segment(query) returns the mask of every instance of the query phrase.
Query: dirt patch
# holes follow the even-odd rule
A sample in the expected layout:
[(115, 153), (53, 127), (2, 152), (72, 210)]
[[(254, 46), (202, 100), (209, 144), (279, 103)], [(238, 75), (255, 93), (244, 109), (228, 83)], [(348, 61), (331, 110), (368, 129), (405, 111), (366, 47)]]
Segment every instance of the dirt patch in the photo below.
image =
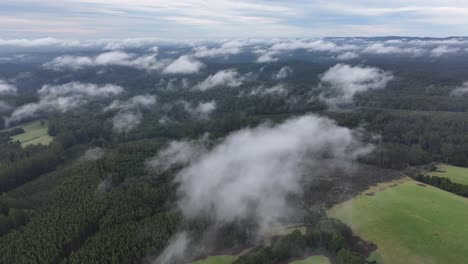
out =
[(365, 195), (372, 196), (376, 195), (375, 194), (374, 192), (368, 192), (370, 193), (365, 193)]
[(427, 187), (427, 185), (426, 184), (418, 183), (417, 184), (417, 185), (423, 187)]

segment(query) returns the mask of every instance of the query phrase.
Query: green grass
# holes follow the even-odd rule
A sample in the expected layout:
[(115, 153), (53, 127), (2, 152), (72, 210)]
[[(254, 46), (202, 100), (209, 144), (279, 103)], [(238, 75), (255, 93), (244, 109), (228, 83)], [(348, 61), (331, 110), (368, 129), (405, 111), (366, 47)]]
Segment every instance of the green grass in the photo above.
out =
[(450, 179), (453, 182), (461, 184), (468, 185), (468, 168), (454, 166), (450, 165), (440, 164), (441, 165), (437, 165), (437, 171), (427, 173), (429, 174), (427, 175), (434, 176), (445, 177)]
[(19, 141), (24, 148), (29, 145), (33, 145), (40, 144), (47, 145), (52, 142), (53, 138), (48, 135), (48, 129), (46, 124), (43, 126), (41, 125), (39, 119), (38, 121), (34, 121), (17, 126), (24, 129), (25, 133), (17, 135), (12, 137), (12, 141)]
[(307, 259), (298, 261), (290, 262), (290, 264), (330, 264), (330, 262), (328, 258), (324, 256), (312, 256), (308, 258)]
[(238, 257), (239, 256), (222, 255), (218, 255), (220, 256), (211, 256), (204, 259), (193, 262), (191, 263), (194, 264), (230, 264), (235, 261)]
[(365, 239), (374, 242), (378, 247), (377, 252), (373, 255), (373, 259), (379, 259), (384, 263), (395, 264), (422, 263), (426, 264), (437, 263), (448, 263), (455, 264), (467, 263), (468, 255), (468, 199), (441, 190), (430, 186), (423, 187), (412, 181), (407, 181), (393, 187), (388, 187), (371, 195), (362, 194), (329, 210), (328, 214), (345, 222), (360, 236)]

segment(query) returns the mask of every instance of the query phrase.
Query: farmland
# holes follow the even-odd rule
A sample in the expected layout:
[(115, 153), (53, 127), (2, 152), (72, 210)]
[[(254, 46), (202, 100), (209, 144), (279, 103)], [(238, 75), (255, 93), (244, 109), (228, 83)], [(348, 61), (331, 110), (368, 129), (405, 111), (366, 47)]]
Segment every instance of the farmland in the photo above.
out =
[(34, 121), (20, 125), (14, 128), (23, 128), (26, 132), (12, 137), (12, 141), (19, 141), (23, 147), (30, 145), (42, 144), (43, 145), (47, 145), (54, 139), (48, 135), (46, 123), (43, 126), (39, 120), (38, 121)]
[(409, 180), (400, 183), (377, 187), (362, 194), (353, 199), (336, 206), (329, 210), (328, 214), (345, 222), (361, 237), (374, 243), (379, 247), (373, 257), (385, 263), (463, 263), (468, 257), (468, 229), (466, 225), (468, 218), (468, 199), (422, 184)]
[(428, 173), (428, 175), (433, 176), (444, 177), (450, 179), (452, 182), (461, 184), (468, 185), (468, 168), (460, 167), (444, 164), (439, 164), (441, 165), (437, 165), (437, 170), (432, 172)]

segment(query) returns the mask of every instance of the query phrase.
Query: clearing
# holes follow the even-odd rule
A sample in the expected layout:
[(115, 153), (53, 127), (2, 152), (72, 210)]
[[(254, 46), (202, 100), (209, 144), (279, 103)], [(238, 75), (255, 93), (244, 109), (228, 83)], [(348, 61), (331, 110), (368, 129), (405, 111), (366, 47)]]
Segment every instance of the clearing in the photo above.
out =
[(376, 244), (378, 248), (373, 257), (381, 263), (399, 264), (416, 263), (447, 263), (456, 264), (466, 263), (468, 256), (468, 199), (464, 198), (442, 190), (407, 179), (402, 181), (379, 185), (365, 192), (350, 200), (331, 208), (327, 213), (331, 216), (337, 218), (349, 225), (357, 235)]
[(460, 167), (444, 164), (438, 164), (437, 166), (437, 170), (435, 171), (429, 172), (428, 175), (432, 176), (436, 176), (449, 178), (452, 182), (461, 184), (468, 185), (468, 168)]
[(53, 139), (54, 138), (48, 135), (48, 130), (47, 123), (44, 123), (44, 125), (41, 125), (41, 120), (29, 122), (9, 129), (19, 128), (23, 128), (26, 132), (12, 137), (12, 141), (19, 141), (23, 147), (30, 145), (36, 145), (38, 144), (47, 145), (52, 142)]
[(324, 256), (318, 255), (320, 256), (313, 256), (306, 258), (308, 259), (298, 261), (290, 262), (290, 264), (330, 264), (330, 262), (328, 258)]

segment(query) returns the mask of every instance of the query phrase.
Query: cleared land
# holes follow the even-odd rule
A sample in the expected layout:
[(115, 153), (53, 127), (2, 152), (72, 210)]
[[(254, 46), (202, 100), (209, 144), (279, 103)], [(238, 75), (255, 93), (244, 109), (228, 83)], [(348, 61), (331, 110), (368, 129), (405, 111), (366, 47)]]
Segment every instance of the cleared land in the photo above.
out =
[(40, 144), (47, 145), (52, 142), (53, 138), (48, 135), (48, 131), (47, 124), (41, 125), (41, 123), (38, 119), (38, 121), (34, 121), (20, 125), (13, 128), (23, 128), (26, 132), (12, 137), (12, 141), (19, 141), (24, 148), (29, 145), (33, 145)]
[(453, 182), (461, 184), (468, 185), (468, 168), (453, 166), (452, 165), (440, 164), (441, 165), (437, 165), (437, 171), (429, 172), (428, 175), (433, 176), (445, 177), (450, 179)]
[(396, 184), (395, 183), (384, 186), (377, 186), (353, 199), (336, 206), (329, 210), (328, 214), (345, 222), (360, 236), (365, 239), (373, 242), (379, 247), (373, 258), (384, 263), (396, 264), (419, 263), (447, 263), (456, 264), (466, 263), (468, 256), (468, 199), (410, 180)]
[(192, 262), (192, 264), (230, 264), (235, 261), (238, 257), (238, 256), (221, 255), (219, 256), (211, 256), (201, 260), (195, 261), (197, 262)]
[(312, 256), (308, 258), (307, 259), (298, 261), (290, 262), (290, 264), (330, 264), (330, 262), (328, 258), (324, 256)]

